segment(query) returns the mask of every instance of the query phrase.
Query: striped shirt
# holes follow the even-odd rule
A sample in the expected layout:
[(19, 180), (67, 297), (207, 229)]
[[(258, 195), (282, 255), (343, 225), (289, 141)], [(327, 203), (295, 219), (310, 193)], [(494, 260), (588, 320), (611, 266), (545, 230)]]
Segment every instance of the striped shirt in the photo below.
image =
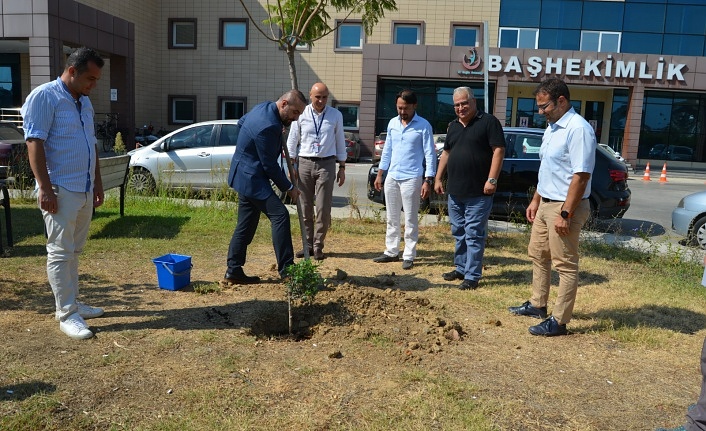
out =
[(51, 183), (73, 192), (91, 192), (95, 176), (96, 142), (93, 117), (94, 110), (88, 96), (81, 96), (77, 102), (59, 77), (34, 89), (27, 97), (21, 111), (26, 139), (42, 139), (46, 159), (47, 169)]

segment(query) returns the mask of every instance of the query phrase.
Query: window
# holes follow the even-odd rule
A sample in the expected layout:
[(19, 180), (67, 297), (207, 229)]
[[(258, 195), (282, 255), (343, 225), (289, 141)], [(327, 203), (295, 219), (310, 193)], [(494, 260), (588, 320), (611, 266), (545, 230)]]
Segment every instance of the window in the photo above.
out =
[(621, 34), (614, 32), (584, 31), (582, 31), (581, 38), (581, 43), (580, 50), (583, 51), (610, 52), (614, 52), (616, 53), (620, 52), (620, 42)]
[(337, 22), (336, 37), (336, 41), (335, 50), (362, 50), (364, 41), (364, 34), (363, 27), (361, 22)]
[(539, 36), (538, 49), (545, 49), (572, 50), (579, 50), (580, 44), (581, 34), (579, 30), (561, 29), (562, 30), (548, 29), (543, 28)]
[(666, 14), (666, 4), (625, 3), (623, 30), (628, 31), (650, 33), (663, 33)]
[(540, 13), (542, 9), (542, 2), (539, 0), (503, 0), (499, 2), (500, 4), (499, 26), (503, 27), (520, 27), (531, 28), (540, 26)]
[(422, 23), (393, 23), (393, 44), (404, 44), (419, 45), (423, 44), (422, 35)]
[(702, 35), (706, 33), (706, 20), (702, 17), (706, 16), (706, 6), (671, 5), (667, 9), (665, 33)]
[(359, 130), (359, 121), (358, 117), (359, 109), (359, 104), (341, 103), (336, 103), (335, 107), (342, 113), (344, 130)]
[(248, 49), (248, 23), (247, 19), (220, 19), (220, 42), (219, 47), (222, 49)]
[(190, 124), (196, 122), (196, 96), (169, 96), (169, 120), (170, 124)]
[(245, 113), (246, 109), (246, 98), (228, 97), (218, 97), (218, 105), (219, 119), (238, 119), (242, 117)]
[(663, 38), (661, 34), (647, 33), (639, 33), (625, 32), (621, 34), (621, 40), (620, 47), (622, 53), (659, 54), (662, 52)]
[(594, 30), (619, 31), (623, 29), (623, 24), (624, 8), (625, 2), (621, 1), (583, 1), (583, 10), (581, 28)]
[(479, 36), (481, 33), (479, 25), (452, 24), (452, 38), (451, 45), (454, 46), (475, 47), (479, 46)]
[(694, 56), (698, 56), (702, 55), (704, 44), (704, 36), (688, 35), (682, 35), (664, 34), (662, 54)]
[(168, 22), (169, 24), (169, 49), (196, 49), (196, 19), (174, 19), (170, 18)]
[(500, 28), (500, 41), (499, 46), (502, 48), (526, 48), (535, 49), (537, 48), (539, 29), (514, 28)]
[(213, 129), (213, 125), (202, 125), (200, 126), (191, 127), (185, 130), (175, 133), (169, 140), (169, 148), (173, 150), (193, 148), (198, 148), (212, 146), (211, 137)]

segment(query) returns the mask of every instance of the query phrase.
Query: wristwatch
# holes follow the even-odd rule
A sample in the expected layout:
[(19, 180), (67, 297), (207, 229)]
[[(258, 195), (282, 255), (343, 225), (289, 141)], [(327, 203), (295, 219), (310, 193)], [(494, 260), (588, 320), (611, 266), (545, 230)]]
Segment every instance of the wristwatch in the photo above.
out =
[(563, 219), (568, 219), (572, 217), (572, 214), (565, 210), (562, 210), (560, 214)]
[(497, 179), (493, 178), (488, 178), (487, 182), (488, 182), (492, 185), (497, 185)]
[(434, 182), (433, 178), (427, 178), (426, 180), (425, 178), (425, 183), (431, 186), (432, 186)]

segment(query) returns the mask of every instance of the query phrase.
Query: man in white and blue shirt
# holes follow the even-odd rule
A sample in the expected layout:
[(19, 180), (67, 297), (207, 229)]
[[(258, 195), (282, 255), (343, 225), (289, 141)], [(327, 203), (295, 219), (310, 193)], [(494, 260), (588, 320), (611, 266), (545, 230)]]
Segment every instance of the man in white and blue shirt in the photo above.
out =
[(38, 204), (42, 212), (47, 236), (47, 274), (55, 299), (56, 308), (55, 317), (60, 323), (60, 330), (73, 339), (90, 339), (93, 335), (84, 319), (103, 316), (103, 309), (78, 302), (79, 285), (78, 266), (78, 256), (82, 251), (87, 239), (93, 208), (102, 205), (104, 197), (99, 169), (93, 118), (94, 111), (88, 96), (100, 78), (104, 61), (96, 51), (84, 47), (76, 50), (68, 58), (62, 75), (55, 80), (37, 87), (29, 94), (21, 111), (30, 164), (36, 180)]
[(403, 260), (402, 268), (406, 270), (411, 269), (415, 258), (418, 238), (418, 214), (421, 198), (426, 199), (432, 190), (433, 180), (436, 173), (436, 158), (432, 127), (427, 120), (416, 114), (417, 98), (412, 90), (403, 90), (396, 96), (396, 105), (398, 116), (390, 120), (387, 129), (387, 138), (384, 146), (374, 187), (379, 191), (383, 188), (383, 175), (387, 173), (384, 183), (387, 223), (385, 252), (372, 260), (378, 263), (399, 261), (400, 225), (400, 211), (404, 210), (405, 222)]

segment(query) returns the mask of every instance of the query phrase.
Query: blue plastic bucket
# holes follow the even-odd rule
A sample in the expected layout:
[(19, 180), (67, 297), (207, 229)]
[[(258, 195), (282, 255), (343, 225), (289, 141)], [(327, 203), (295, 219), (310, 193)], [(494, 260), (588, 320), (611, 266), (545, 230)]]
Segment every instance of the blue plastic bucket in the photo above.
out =
[(178, 290), (190, 284), (191, 256), (180, 255), (176, 254), (168, 254), (152, 259), (156, 267), (159, 288), (169, 290)]

